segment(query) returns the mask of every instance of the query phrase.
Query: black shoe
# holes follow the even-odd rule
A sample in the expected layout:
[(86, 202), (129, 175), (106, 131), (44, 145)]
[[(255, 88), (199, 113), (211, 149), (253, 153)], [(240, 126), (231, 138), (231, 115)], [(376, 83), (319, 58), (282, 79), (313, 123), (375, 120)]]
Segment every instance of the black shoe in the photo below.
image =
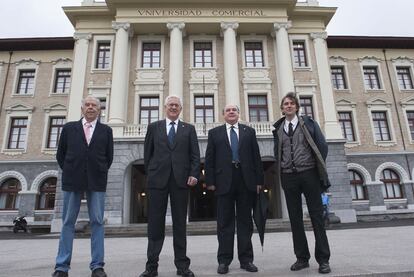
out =
[(298, 271), (309, 267), (309, 262), (305, 260), (299, 260), (299, 259), (291, 266), (290, 270), (293, 271)]
[(66, 272), (61, 271), (57, 270), (52, 274), (52, 277), (68, 277), (68, 273)]
[(94, 270), (93, 269), (91, 276), (92, 277), (107, 277), (107, 275), (104, 270), (103, 268), (98, 268)]
[(144, 272), (139, 275), (139, 277), (154, 277), (158, 276), (158, 273), (156, 269), (150, 270), (152, 269), (146, 269)]
[(185, 277), (193, 277), (195, 276), (193, 272), (189, 269), (177, 269), (177, 273), (176, 271), (177, 275), (179, 275)]
[(326, 274), (331, 272), (331, 270), (330, 266), (328, 262), (324, 262), (320, 263), (319, 267), (318, 272), (322, 274)]
[(249, 272), (258, 272), (258, 268), (251, 262), (247, 262), (249, 263), (244, 263), (240, 265), (240, 268), (245, 270)]
[(229, 266), (225, 264), (219, 264), (218, 268), (217, 269), (217, 273), (220, 274), (227, 274), (229, 271)]

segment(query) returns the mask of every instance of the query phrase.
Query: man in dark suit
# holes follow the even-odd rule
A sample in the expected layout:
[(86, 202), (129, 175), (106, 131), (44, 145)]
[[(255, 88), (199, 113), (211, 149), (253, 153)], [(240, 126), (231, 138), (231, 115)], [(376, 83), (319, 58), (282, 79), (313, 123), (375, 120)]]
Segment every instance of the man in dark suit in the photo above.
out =
[(329, 265), (330, 249), (324, 225), (322, 200), (321, 199), (321, 192), (326, 190), (329, 186), (327, 171), (325, 162), (328, 152), (328, 146), (317, 122), (309, 117), (298, 115), (300, 103), (295, 93), (290, 92), (281, 99), (281, 110), (285, 116), (278, 120), (274, 125), (274, 150), (278, 180), (284, 190), (292, 232), (295, 255), (297, 259), (290, 269), (296, 271), (309, 267), (310, 254), (304, 228), (302, 204), (302, 193), (305, 197), (315, 237), (315, 257), (319, 265), (318, 272), (324, 274), (332, 272)]
[(217, 270), (218, 274), (226, 274), (229, 270), (229, 265), (232, 261), (234, 244), (235, 222), (237, 217), (237, 235), (238, 257), (241, 268), (249, 272), (257, 272), (258, 268), (253, 263), (253, 250), (251, 240), (253, 230), (252, 211), (256, 195), (260, 190), (264, 180), (263, 168), (255, 131), (254, 129), (238, 122), (239, 118), (239, 108), (235, 105), (226, 105), (223, 112), (226, 123), (209, 131), (205, 162), (206, 183), (209, 190), (215, 190), (217, 198), (217, 232), (219, 244), (217, 257), (219, 265)]
[(91, 232), (91, 259), (90, 268), (92, 272), (92, 277), (107, 277), (103, 269), (104, 265), (104, 216), (105, 194), (107, 183), (107, 175), (113, 159), (113, 137), (111, 128), (99, 122), (98, 117), (100, 113), (100, 101), (94, 97), (88, 96), (82, 102), (81, 108), (83, 116), (82, 120), (66, 123), (62, 130), (60, 138), (56, 157), (62, 172), (63, 207), (62, 222), (58, 253), (56, 259), (55, 271), (51, 276), (56, 277), (66, 277), (70, 268), (75, 227), (80, 207), (82, 195), (86, 193)]
[(166, 119), (151, 123), (148, 127), (144, 147), (144, 159), (147, 178), (148, 212), (148, 242), (146, 270), (139, 276), (144, 277), (158, 276), (158, 263), (165, 236), (165, 218), (169, 194), (170, 198), (173, 228), (174, 262), (177, 269), (177, 275), (188, 277), (195, 276), (189, 268), (190, 260), (186, 255), (186, 225), (188, 198), (189, 187), (193, 187), (197, 184), (200, 172), (200, 154), (197, 136), (194, 126), (179, 120), (179, 116), (182, 109), (181, 98), (171, 95), (165, 99), (165, 107)]

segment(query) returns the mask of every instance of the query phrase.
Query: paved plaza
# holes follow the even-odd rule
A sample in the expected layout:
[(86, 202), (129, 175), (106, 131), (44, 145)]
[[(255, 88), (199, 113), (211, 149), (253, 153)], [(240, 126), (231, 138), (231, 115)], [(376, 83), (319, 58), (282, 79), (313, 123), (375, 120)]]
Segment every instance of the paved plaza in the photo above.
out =
[[(328, 230), (328, 236), (331, 246), (332, 255), (331, 260), (332, 273), (326, 276), (414, 276), (414, 226), (399, 226), (397, 227), (387, 227)], [(58, 240), (56, 234), (44, 235), (26, 235), (22, 233), (15, 235), (0, 233), (0, 277), (49, 277), (53, 269), (55, 255), (57, 250)], [(312, 257), (310, 261), (310, 268), (297, 272), (292, 272), (288, 269), (295, 259), (292, 248), (291, 233), (287, 232), (266, 233), (264, 250), (262, 251), (257, 234), (252, 235), (255, 254), (255, 263), (259, 268), (259, 273), (248, 273), (240, 269), (237, 257), (230, 266), (229, 276), (321, 276), (317, 271), (317, 264)], [(147, 241), (145, 237), (111, 237), (106, 239), (106, 264), (105, 268), (109, 277), (129, 277), (138, 276), (145, 268)], [(192, 259), (191, 268), (197, 276), (216, 276), (217, 260), (216, 262), (217, 240), (215, 235), (188, 236), (188, 256)], [(74, 250), (70, 276), (77, 277), (86, 277), (91, 275), (88, 266), (90, 259), (90, 243), (88, 238), (77, 238), (74, 244)], [(159, 277), (175, 276), (175, 268), (173, 263), (172, 236), (167, 236), (160, 258)], [(311, 249), (314, 249), (313, 232), (307, 232)]]

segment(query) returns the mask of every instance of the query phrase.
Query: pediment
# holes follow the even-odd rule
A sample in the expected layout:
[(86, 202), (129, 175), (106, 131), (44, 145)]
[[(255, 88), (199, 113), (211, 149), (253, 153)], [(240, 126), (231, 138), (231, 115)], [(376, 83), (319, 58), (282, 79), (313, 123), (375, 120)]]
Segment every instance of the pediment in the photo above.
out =
[(10, 106), (5, 109), (8, 113), (22, 111), (28, 112), (32, 112), (34, 109), (34, 107), (29, 105), (20, 104), (16, 104), (11, 106)]
[(63, 105), (58, 103), (54, 103), (56, 104), (52, 104), (44, 107), (45, 112), (56, 111), (66, 111), (67, 107)]
[(408, 105), (413, 106), (414, 106), (414, 96), (412, 96), (401, 100), (400, 104), (404, 107)]
[(346, 106), (355, 107), (356, 105), (356, 103), (345, 99), (341, 99), (336, 102), (336, 106)]
[(34, 60), (31, 58), (25, 58), (15, 62), (16, 65), (20, 65), (22, 64), (29, 65), (34, 64), (38, 65), (42, 62), (39, 60)]
[(368, 107), (373, 106), (387, 106), (387, 107), (391, 106), (391, 102), (389, 102), (380, 98), (375, 98), (368, 100), (366, 103)]

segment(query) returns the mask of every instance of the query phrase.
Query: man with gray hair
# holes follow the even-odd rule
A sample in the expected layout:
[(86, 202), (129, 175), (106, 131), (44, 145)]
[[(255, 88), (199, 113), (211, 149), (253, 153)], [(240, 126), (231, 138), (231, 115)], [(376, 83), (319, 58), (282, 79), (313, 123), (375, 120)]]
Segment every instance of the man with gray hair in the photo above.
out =
[(170, 198), (172, 219), (173, 223), (174, 262), (177, 269), (177, 275), (188, 277), (193, 277), (194, 273), (190, 269), (190, 260), (186, 254), (186, 225), (189, 188), (197, 184), (200, 172), (200, 154), (197, 136), (194, 126), (184, 122), (179, 119), (182, 108), (181, 100), (178, 96), (170, 95), (165, 100), (165, 119), (151, 123), (148, 127), (144, 145), (144, 161), (147, 178), (148, 212), (148, 241), (146, 269), (139, 277), (153, 277), (158, 275), (158, 269), (159, 255), (162, 249), (165, 236), (165, 219), (168, 200), (168, 195)]
[(113, 157), (113, 140), (112, 129), (98, 120), (100, 112), (100, 103), (98, 99), (88, 95), (82, 102), (81, 110), (83, 118), (78, 121), (69, 122), (64, 125), (59, 141), (56, 158), (62, 171), (62, 181), (63, 199), (62, 228), (60, 236), (58, 253), (56, 259), (55, 271), (51, 276), (56, 277), (67, 277), (71, 262), (75, 225), (80, 208), (82, 196), (86, 193), (91, 232), (91, 254), (92, 260), (89, 266), (92, 272), (92, 277), (107, 277), (104, 269), (104, 217), (105, 195), (108, 171), (112, 163)]

